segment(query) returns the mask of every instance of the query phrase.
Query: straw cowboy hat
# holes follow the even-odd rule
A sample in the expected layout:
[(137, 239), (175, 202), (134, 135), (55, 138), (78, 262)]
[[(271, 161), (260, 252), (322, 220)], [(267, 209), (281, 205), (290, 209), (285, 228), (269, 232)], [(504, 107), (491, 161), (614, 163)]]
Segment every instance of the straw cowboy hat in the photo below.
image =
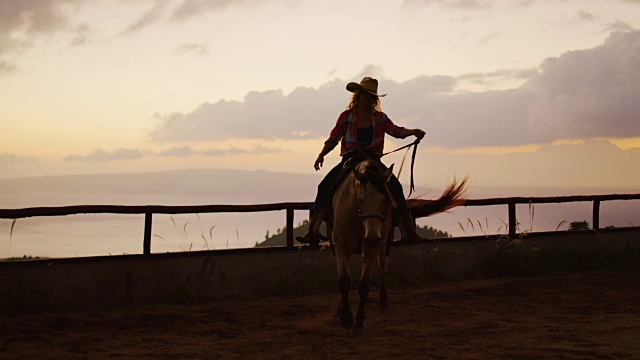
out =
[(351, 82), (347, 84), (346, 89), (351, 92), (355, 92), (360, 90), (365, 91), (375, 96), (379, 97), (383, 97), (388, 94), (380, 94), (382, 95), (377, 94), (378, 84), (377, 80), (370, 77), (364, 77), (360, 83)]

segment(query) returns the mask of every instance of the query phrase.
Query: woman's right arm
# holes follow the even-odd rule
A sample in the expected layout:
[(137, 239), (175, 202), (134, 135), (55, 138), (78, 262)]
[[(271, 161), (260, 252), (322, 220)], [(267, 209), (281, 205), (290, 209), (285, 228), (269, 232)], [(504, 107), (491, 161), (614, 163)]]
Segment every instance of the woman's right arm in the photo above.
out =
[(341, 114), (337, 120), (336, 124), (332, 130), (328, 139), (326, 140), (322, 149), (314, 163), (314, 167), (316, 171), (322, 167), (324, 160), (324, 156), (333, 150), (337, 145), (344, 135), (346, 130), (346, 118), (347, 110)]
[(324, 161), (324, 156), (328, 154), (335, 146), (335, 145), (329, 143), (325, 143), (320, 153), (315, 161), (314, 165), (315, 171), (319, 170), (322, 166)]

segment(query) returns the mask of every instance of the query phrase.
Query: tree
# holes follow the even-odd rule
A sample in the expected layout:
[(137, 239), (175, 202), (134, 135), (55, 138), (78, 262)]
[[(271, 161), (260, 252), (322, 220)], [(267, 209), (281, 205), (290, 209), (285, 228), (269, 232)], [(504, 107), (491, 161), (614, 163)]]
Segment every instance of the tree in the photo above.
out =
[(570, 231), (583, 230), (589, 230), (590, 228), (589, 223), (586, 221), (577, 221), (575, 222), (571, 222), (568, 230)]

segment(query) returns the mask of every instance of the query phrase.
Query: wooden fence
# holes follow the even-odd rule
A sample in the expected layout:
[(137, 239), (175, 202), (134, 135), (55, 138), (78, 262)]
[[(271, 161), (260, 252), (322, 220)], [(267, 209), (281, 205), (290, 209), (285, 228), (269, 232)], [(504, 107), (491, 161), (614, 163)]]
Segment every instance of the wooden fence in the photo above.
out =
[[(210, 205), (188, 206), (164, 206), (156, 205), (134, 206), (106, 205), (86, 205), (55, 207), (37, 207), (18, 209), (0, 209), (0, 219), (15, 219), (42, 216), (61, 216), (77, 214), (144, 214), (145, 218), (143, 246), (143, 254), (151, 255), (151, 245), (152, 223), (153, 214), (223, 213), (257, 212), (286, 210), (286, 236), (288, 249), (294, 247), (293, 231), (295, 210), (309, 210), (313, 204), (309, 202), (288, 202), (280, 203), (249, 205)], [(600, 205), (602, 201), (621, 200), (640, 200), (640, 194), (613, 194), (609, 195), (564, 196), (554, 197), (512, 197), (506, 198), (472, 199), (467, 200), (464, 206), (508, 205), (508, 231), (510, 237), (516, 237), (516, 204), (524, 204), (558, 203), (581, 202), (593, 202), (593, 212), (592, 223), (595, 230), (599, 230)], [(420, 218), (426, 215), (414, 211), (414, 218)]]

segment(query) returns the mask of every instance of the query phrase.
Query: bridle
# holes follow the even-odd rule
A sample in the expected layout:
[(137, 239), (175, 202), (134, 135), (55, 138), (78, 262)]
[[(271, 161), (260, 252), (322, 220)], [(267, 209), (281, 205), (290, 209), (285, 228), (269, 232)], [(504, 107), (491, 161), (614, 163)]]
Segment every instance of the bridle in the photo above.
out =
[[(384, 222), (386, 220), (388, 212), (389, 212), (389, 208), (388, 203), (385, 207), (384, 213), (381, 214), (377, 213), (364, 213), (362, 204), (362, 198), (359, 193), (357, 196), (358, 210), (358, 214), (361, 220), (364, 220), (368, 218), (377, 218)], [(362, 187), (361, 192), (367, 190), (365, 189), (366, 185), (366, 181), (365, 183), (362, 183)], [(388, 196), (389, 195), (385, 195), (385, 198), (387, 202), (389, 201)]]

